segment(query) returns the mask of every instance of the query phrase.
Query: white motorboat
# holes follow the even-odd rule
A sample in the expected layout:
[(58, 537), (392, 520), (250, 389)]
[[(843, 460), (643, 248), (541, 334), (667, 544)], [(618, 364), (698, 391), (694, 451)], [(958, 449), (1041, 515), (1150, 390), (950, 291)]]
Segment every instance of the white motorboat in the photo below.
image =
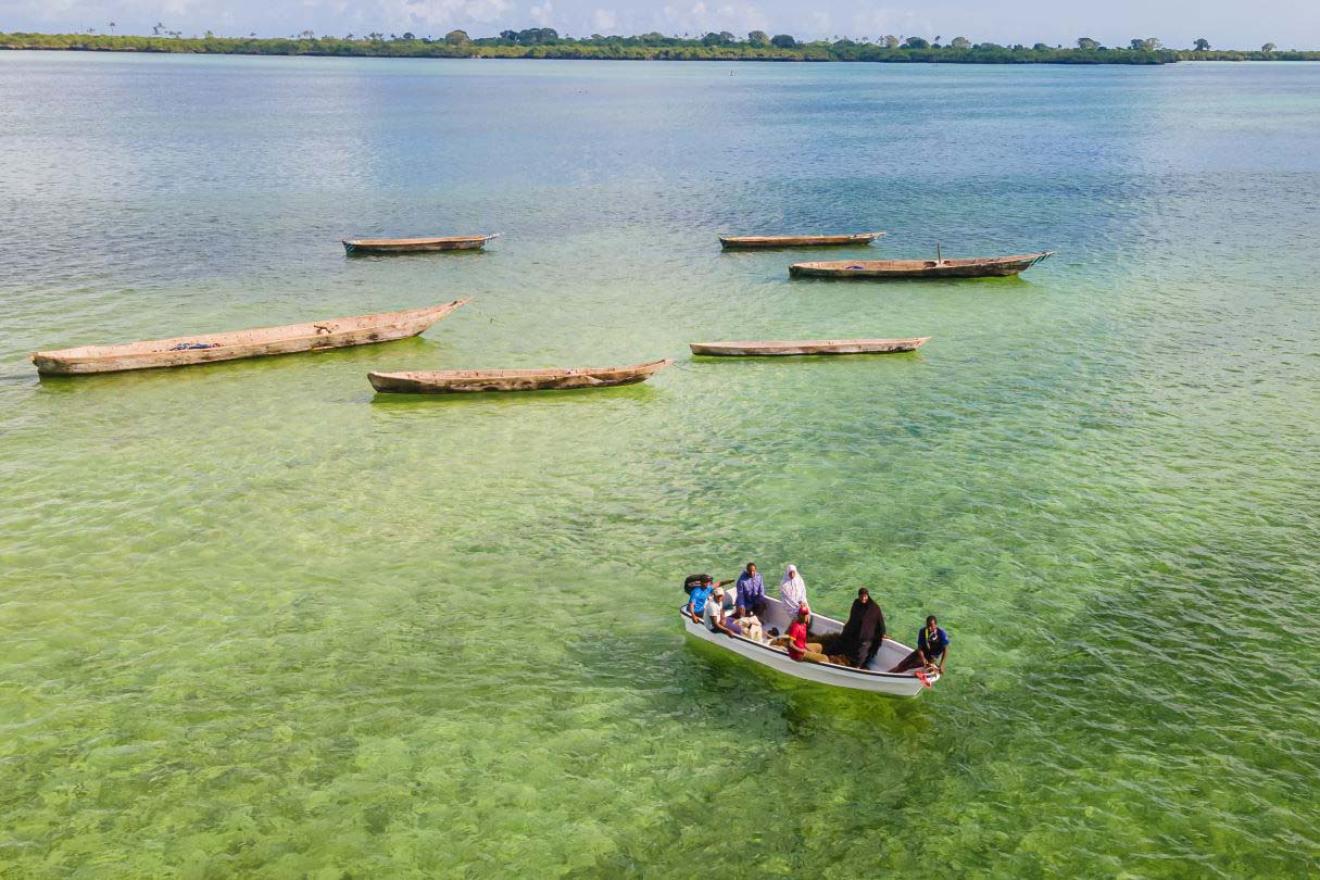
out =
[[(913, 671), (894, 673), (887, 672), (910, 654), (913, 649), (886, 637), (880, 650), (867, 668), (861, 669), (836, 664), (794, 660), (784, 649), (748, 638), (712, 631), (703, 624), (695, 622), (680, 608), (680, 616), (688, 635), (715, 645), (788, 675), (827, 685), (903, 697), (914, 697), (941, 678), (937, 672), (924, 673), (925, 682)], [(767, 608), (760, 618), (766, 633), (773, 627), (786, 635), (791, 620), (791, 612), (785, 604), (767, 596)], [(815, 640), (818, 636), (842, 632), (843, 623), (813, 612), (809, 627), (809, 640)]]

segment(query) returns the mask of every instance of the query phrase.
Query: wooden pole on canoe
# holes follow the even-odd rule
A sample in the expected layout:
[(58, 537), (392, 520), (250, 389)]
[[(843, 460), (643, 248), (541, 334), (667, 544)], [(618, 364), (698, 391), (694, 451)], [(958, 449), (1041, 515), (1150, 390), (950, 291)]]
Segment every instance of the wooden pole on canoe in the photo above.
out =
[(937, 264), (942, 263), (942, 259), (940, 242), (937, 241)]

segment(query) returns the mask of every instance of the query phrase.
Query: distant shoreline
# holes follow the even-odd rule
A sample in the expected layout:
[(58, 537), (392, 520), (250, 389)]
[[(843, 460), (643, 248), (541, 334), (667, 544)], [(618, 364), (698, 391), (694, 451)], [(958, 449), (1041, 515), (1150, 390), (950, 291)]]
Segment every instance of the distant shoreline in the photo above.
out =
[(518, 42), (522, 34), (507, 37), (471, 39), (457, 31), (442, 39), (372, 35), (359, 38), (320, 37), (258, 38), (68, 34), (0, 33), (0, 50), (29, 50), (275, 56), (419, 58), (506, 58), (584, 60), (727, 61), (995, 64), (1161, 65), (1190, 60), (1219, 61), (1320, 61), (1320, 51), (1175, 50), (1159, 47), (1138, 48), (1005, 46), (987, 43), (952, 46), (897, 46), (848, 40), (799, 43), (786, 36), (789, 46), (742, 42), (710, 42), (710, 38), (730, 35), (708, 35), (703, 39), (687, 39), (654, 34), (637, 37), (548, 38), (536, 43)]

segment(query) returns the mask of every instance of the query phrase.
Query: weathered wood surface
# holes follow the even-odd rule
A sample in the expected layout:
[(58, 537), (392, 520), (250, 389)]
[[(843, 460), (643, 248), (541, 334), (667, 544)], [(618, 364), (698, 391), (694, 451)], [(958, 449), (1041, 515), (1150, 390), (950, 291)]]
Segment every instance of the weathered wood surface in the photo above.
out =
[[(307, 323), (112, 345), (95, 345), (33, 353), (32, 360), (41, 374), (85, 374), (192, 365), (246, 358), (340, 348), (395, 340), (417, 335), (470, 300), (462, 299), (425, 308), (372, 314)], [(205, 348), (176, 348), (203, 344)]]
[(601, 368), (496, 370), (462, 370), (419, 372), (371, 372), (368, 377), (373, 387), (379, 392), (420, 393), (452, 393), (549, 390), (607, 387), (643, 382), (657, 372), (673, 363), (671, 358), (639, 364)]
[(886, 235), (882, 231), (845, 234), (745, 236), (720, 236), (720, 242), (725, 249), (741, 249), (839, 246), (868, 243)]
[(342, 242), (348, 254), (387, 254), (431, 252), (480, 249), (489, 241), (499, 237), (499, 233), (461, 236), (408, 238), (347, 239)]
[(837, 355), (893, 353), (914, 351), (928, 341), (931, 337), (907, 338), (781, 341), (731, 341), (700, 343), (689, 343), (693, 355), (716, 356), (780, 356)]
[(831, 261), (797, 263), (790, 266), (790, 275), (847, 278), (869, 278), (874, 279), (905, 278), (979, 277), (1016, 275), (1055, 253), (1046, 251), (1036, 253), (1005, 256), (955, 259), (920, 260)]

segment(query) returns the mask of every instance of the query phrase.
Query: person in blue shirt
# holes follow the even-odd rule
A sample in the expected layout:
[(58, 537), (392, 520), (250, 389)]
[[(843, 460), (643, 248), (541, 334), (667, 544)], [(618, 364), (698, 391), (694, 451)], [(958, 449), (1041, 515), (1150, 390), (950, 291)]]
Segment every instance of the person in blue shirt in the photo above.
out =
[(689, 617), (698, 623), (703, 623), (703, 613), (707, 602), (711, 597), (715, 589), (722, 587), (731, 582), (726, 580), (714, 583), (710, 575), (704, 575), (699, 583), (689, 592), (689, 602), (685, 610)]
[(918, 668), (923, 668), (943, 674), (948, 654), (949, 638), (946, 632), (938, 626), (936, 617), (931, 615), (926, 618), (926, 625), (919, 634), (917, 648), (889, 671), (893, 673), (902, 672)]
[(754, 562), (748, 562), (744, 571), (737, 579), (736, 590), (736, 607), (745, 611), (759, 616), (763, 614), (767, 606), (764, 589), (763, 580)]

